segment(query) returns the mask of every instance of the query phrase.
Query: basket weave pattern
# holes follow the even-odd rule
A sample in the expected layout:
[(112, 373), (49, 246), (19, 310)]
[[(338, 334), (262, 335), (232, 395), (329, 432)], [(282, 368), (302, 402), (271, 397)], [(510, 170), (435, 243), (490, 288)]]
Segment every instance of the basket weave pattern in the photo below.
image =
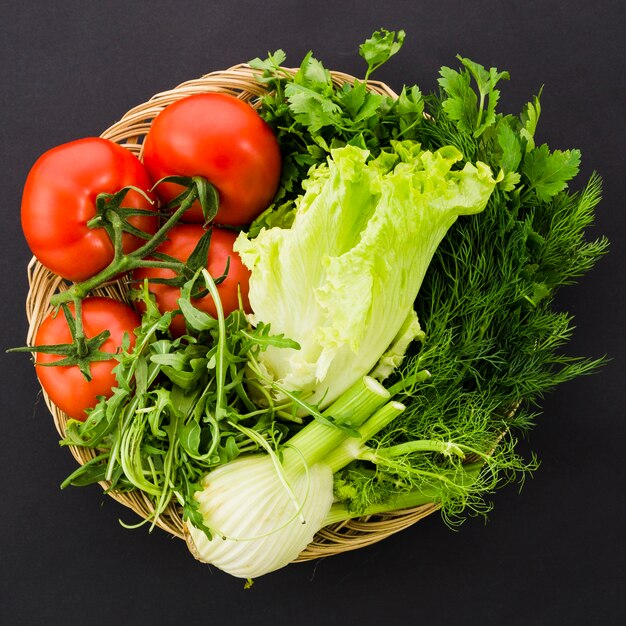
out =
[[(157, 94), (147, 102), (131, 109), (123, 117), (104, 132), (101, 136), (122, 145), (141, 158), (142, 142), (157, 114), (171, 103), (190, 95), (208, 92), (228, 93), (255, 106), (265, 89), (255, 78), (254, 71), (246, 65), (238, 65), (227, 70), (210, 73), (198, 79), (188, 81), (171, 90)], [(414, 508), (340, 523), (322, 529), (297, 560), (301, 561), (324, 557), (373, 544), (408, 527), (438, 509), (433, 503)], [(37, 329), (51, 309), (49, 299), (55, 292), (67, 289), (67, 283), (42, 266), (35, 258), (28, 266), (29, 291), (26, 304), (29, 324), (28, 343), (32, 345)], [(121, 494), (110, 490), (109, 495), (145, 519), (152, 519), (154, 508), (152, 502), (139, 491)], [(172, 502), (156, 521), (156, 525), (178, 538), (185, 539), (185, 531), (180, 507)], [(67, 416), (54, 405), (44, 393), (44, 397), (60, 436), (64, 438)], [(123, 282), (119, 281), (99, 289), (96, 293), (124, 301), (126, 297), (126, 289)], [(79, 464), (84, 464), (96, 455), (93, 450), (71, 446), (70, 451)], [(386, 84), (371, 81), (367, 84), (372, 91), (393, 97), (398, 97)], [(351, 83), (356, 79), (346, 74), (331, 71), (333, 82), (339, 86), (347, 82)], [(109, 484), (101, 483), (103, 489), (108, 489)]]

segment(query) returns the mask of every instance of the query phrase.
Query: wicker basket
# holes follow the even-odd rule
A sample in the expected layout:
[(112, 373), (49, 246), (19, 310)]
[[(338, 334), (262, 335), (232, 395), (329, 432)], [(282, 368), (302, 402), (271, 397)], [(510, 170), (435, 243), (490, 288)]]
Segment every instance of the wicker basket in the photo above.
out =
[[(156, 115), (168, 105), (189, 95), (207, 92), (219, 92), (228, 93), (248, 102), (254, 106), (265, 89), (255, 78), (253, 70), (245, 65), (238, 65), (224, 71), (213, 72), (198, 79), (186, 82), (173, 89), (156, 95), (147, 102), (132, 109), (102, 134), (103, 138), (119, 143), (141, 158), (142, 141)], [(322, 529), (297, 560), (301, 561), (328, 556), (370, 545), (406, 528), (438, 509), (433, 503), (414, 508), (365, 518), (347, 521)], [(31, 345), (37, 329), (50, 310), (49, 300), (54, 293), (67, 288), (67, 284), (60, 278), (42, 266), (37, 260), (33, 259), (28, 267), (29, 290), (27, 301), (27, 313), (29, 324), (28, 341)], [(126, 493), (108, 492), (111, 497), (134, 511), (143, 518), (151, 518), (154, 509), (151, 501), (140, 492)], [(183, 540), (185, 535), (181, 509), (173, 503), (158, 517), (157, 526)], [(44, 394), (47, 405), (52, 414), (59, 434), (63, 437), (68, 418)], [(120, 300), (125, 300), (125, 288), (123, 283), (116, 283), (100, 289), (98, 293)], [(83, 464), (95, 456), (95, 452), (86, 448), (70, 447), (71, 453), (79, 463)], [(372, 91), (394, 97), (398, 97), (388, 86), (379, 82), (370, 82), (369, 87)], [(340, 85), (354, 82), (354, 77), (339, 72), (331, 72), (334, 84)], [(108, 488), (107, 483), (102, 483), (103, 488)]]

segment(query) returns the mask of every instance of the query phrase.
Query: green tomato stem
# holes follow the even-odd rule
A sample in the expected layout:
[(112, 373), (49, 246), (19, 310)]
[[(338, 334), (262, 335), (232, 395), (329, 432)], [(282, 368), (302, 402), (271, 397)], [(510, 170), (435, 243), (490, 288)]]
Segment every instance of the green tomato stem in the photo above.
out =
[(116, 261), (123, 257), (124, 253), (123, 246), (123, 225), (121, 220), (118, 214), (113, 211), (111, 217), (113, 232), (113, 241), (112, 241), (114, 249), (114, 261)]
[(73, 299), (74, 307), (74, 330), (73, 337), (77, 352), (78, 357), (81, 358), (88, 356), (89, 350), (85, 338), (82, 315), (82, 299), (77, 297)]

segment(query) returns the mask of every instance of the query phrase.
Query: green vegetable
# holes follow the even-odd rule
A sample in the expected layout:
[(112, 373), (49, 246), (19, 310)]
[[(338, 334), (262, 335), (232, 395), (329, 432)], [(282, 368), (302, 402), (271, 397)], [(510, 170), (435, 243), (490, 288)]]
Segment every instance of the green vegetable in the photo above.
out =
[[(585, 243), (582, 232), (591, 222), (600, 195), (599, 178), (593, 177), (583, 192), (567, 194), (567, 182), (576, 174), (580, 155), (575, 150), (550, 152), (546, 146), (535, 147), (534, 134), (540, 109), (537, 97), (518, 118), (497, 113), (498, 81), (509, 76), (462, 58), (461, 70), (442, 69), (442, 94), (426, 97), (430, 115), (419, 123), (422, 142), (434, 151), (453, 145), (468, 159), (481, 159), (503, 172), (483, 214), (454, 223), (436, 251), (414, 305), (418, 316), (410, 315), (381, 362), (391, 358), (391, 365), (380, 374), (383, 378), (400, 365), (389, 381), (389, 392), (402, 401), (387, 419), (353, 413), (347, 425), (358, 432), (347, 434), (314, 421), (278, 449), (284, 455), (281, 470), (303, 489), (295, 507), (274, 474), (264, 494), (247, 506), (237, 485), (252, 483), (252, 475), (270, 464), (267, 455), (252, 458), (248, 467), (207, 477), (197, 497), (209, 506), (202, 511), (209, 526), (215, 518), (211, 494), (227, 492), (229, 501), (251, 513), (230, 532), (225, 544), (196, 533), (203, 558), (237, 575), (258, 575), (288, 562), (309, 539), (295, 532), (297, 512), (316, 510), (307, 520), (318, 528), (320, 510), (328, 508), (327, 481), (317, 482), (317, 476), (334, 472), (335, 501), (322, 524), (436, 501), (451, 524), (466, 510), (483, 512), (490, 508), (484, 497), (505, 482), (536, 467), (536, 459), (525, 462), (515, 453), (515, 432), (532, 426), (534, 403), (554, 385), (594, 370), (602, 361), (568, 357), (559, 350), (571, 335), (571, 318), (551, 308), (555, 290), (589, 269), (606, 250), (606, 240)], [(317, 168), (284, 228), (254, 231), (259, 243), (241, 247), (254, 271), (261, 267), (261, 306), (254, 312), (281, 325), (291, 315), (272, 315), (272, 306), (280, 311), (281, 293), (272, 291), (294, 259), (301, 285), (308, 285), (306, 268), (310, 261), (318, 277), (327, 264), (318, 260), (325, 252), (330, 221), (320, 220), (320, 230), (312, 232), (306, 255), (280, 254), (285, 241), (295, 240), (312, 203), (306, 201), (310, 186), (315, 184)], [(283, 118), (293, 115), (291, 130), (305, 128), (301, 136), (320, 146), (325, 142), (320, 116), (307, 117), (303, 99), (292, 102), (290, 85), (281, 76), (279, 85), (284, 89)], [(289, 518), (276, 527), (259, 522), (266, 507), (281, 507)], [(360, 302), (350, 287), (356, 281), (359, 298), (366, 292), (353, 275), (334, 292), (340, 302), (345, 291), (357, 309)], [(306, 324), (316, 289), (306, 289), (307, 298), (297, 322)], [(297, 310), (300, 293), (293, 278), (284, 301)], [(354, 207), (336, 187), (332, 190), (343, 215)], [(284, 354), (283, 373), (290, 370), (299, 353)], [(420, 345), (409, 343), (420, 327), (413, 326), (418, 317), (424, 330)], [(254, 546), (236, 540), (254, 527)], [(304, 352), (311, 343), (311, 328), (303, 333)], [(338, 100), (329, 90), (323, 94), (330, 102)], [(307, 467), (312, 471), (307, 483), (303, 477)], [(339, 117), (342, 110), (326, 107)]]
[(139, 490), (155, 503), (155, 511), (151, 526), (156, 525), (169, 504), (176, 502), (182, 507), (184, 519), (209, 532), (198, 513), (193, 495), (206, 472), (243, 454), (258, 450), (258, 443), (243, 433), (240, 427), (259, 433), (268, 441), (279, 442), (287, 432), (286, 423), (303, 421), (293, 414), (289, 403), (273, 403), (260, 410), (249, 398), (243, 381), (248, 358), (258, 358), (258, 354), (270, 346), (298, 347), (292, 340), (270, 334), (268, 326), (261, 324), (252, 329), (241, 311), (235, 311), (225, 320), (217, 297), (219, 318), (215, 319), (191, 306), (191, 295), (200, 284), (216, 295), (215, 283), (205, 269), (183, 287), (179, 304), (195, 334), (173, 339), (167, 334), (173, 313), (160, 314), (146, 286), (134, 296), (142, 299), (146, 307), (133, 351), (124, 350), (117, 358), (120, 362), (116, 369), (118, 387), (111, 398), (102, 401), (88, 416), (85, 422), (69, 421), (63, 444), (97, 449), (100, 453), (93, 461), (80, 467), (64, 481), (63, 486), (89, 484), (102, 480), (110, 481), (110, 490)]
[[(190, 526), (189, 531), (198, 558), (216, 566), (232, 575), (247, 578), (257, 577), (284, 566), (297, 557), (323, 525), (333, 503), (333, 466), (323, 458), (348, 436), (344, 430), (315, 421), (293, 437), (277, 452), (260, 440), (266, 450), (265, 454), (246, 455), (207, 474), (203, 481), (203, 487), (196, 496), (204, 522), (214, 532), (210, 535)], [(396, 415), (404, 408), (398, 402), (383, 406), (390, 394), (374, 380), (366, 378), (358, 382), (325, 412), (339, 423), (348, 422), (351, 428), (358, 425), (378, 409), (384, 414), (383, 420)]]
[[(336, 88), (333, 84), (330, 73), (310, 52), (305, 56), (295, 76), (281, 67), (287, 58), (282, 50), (277, 51), (264, 60), (257, 58), (250, 61), (250, 66), (259, 71), (258, 80), (267, 86), (268, 93), (261, 97), (260, 115), (274, 128), (281, 146), (283, 164), (281, 186), (273, 204), (258, 220), (262, 225), (268, 218), (272, 223), (276, 212), (288, 219), (294, 201), (302, 193), (302, 181), (307, 179), (309, 168), (324, 161), (332, 149), (350, 144), (369, 150), (376, 157), (381, 149), (389, 148), (393, 140), (419, 140), (419, 128), (423, 119), (424, 103), (418, 86), (404, 87), (397, 99), (371, 92), (366, 81), (370, 74), (399, 50), (404, 40), (404, 31), (396, 33), (384, 30), (375, 32), (358, 50), (367, 63), (366, 79)], [(253, 224), (250, 232), (255, 233), (257, 225)]]
[[(290, 228), (263, 229), (254, 239), (240, 233), (234, 248), (251, 271), (249, 297), (255, 320), (270, 325), (273, 331), (289, 337), (299, 344), (298, 350), (270, 347), (260, 355), (260, 365), (280, 386), (301, 394), (307, 402), (327, 406), (374, 367), (408, 319), (413, 319), (413, 305), (423, 278), (436, 247), (457, 217), (482, 211), (496, 183), (489, 168), (484, 163), (465, 164), (462, 169), (453, 169), (463, 156), (454, 148), (442, 148), (433, 153), (421, 150), (418, 143), (396, 142), (374, 160), (368, 160), (369, 152), (353, 145), (333, 150), (327, 162), (310, 171), (303, 194), (296, 203), (295, 219)], [(417, 335), (420, 325), (410, 325)]]

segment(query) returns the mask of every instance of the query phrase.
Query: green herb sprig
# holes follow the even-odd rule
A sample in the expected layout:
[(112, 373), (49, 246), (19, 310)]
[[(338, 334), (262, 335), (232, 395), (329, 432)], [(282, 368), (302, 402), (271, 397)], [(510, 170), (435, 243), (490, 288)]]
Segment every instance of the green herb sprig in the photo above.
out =
[(288, 221), (294, 200), (302, 191), (301, 184), (311, 166), (324, 161), (332, 149), (350, 144), (369, 149), (375, 155), (393, 140), (417, 139), (419, 127), (423, 119), (424, 103), (418, 86), (403, 88), (397, 99), (369, 90), (367, 81), (373, 72), (399, 51), (404, 41), (404, 31), (392, 32), (380, 29), (360, 46), (359, 53), (367, 65), (364, 79), (337, 87), (333, 82), (331, 73), (309, 51), (295, 72), (283, 68), (287, 55), (279, 49), (263, 60), (257, 58), (250, 61), (250, 66), (259, 72), (258, 80), (267, 87), (267, 94), (261, 97), (260, 115), (275, 129), (283, 156), (283, 165), (281, 186), (272, 206), (266, 211), (252, 228), (277, 222), (279, 218)]

